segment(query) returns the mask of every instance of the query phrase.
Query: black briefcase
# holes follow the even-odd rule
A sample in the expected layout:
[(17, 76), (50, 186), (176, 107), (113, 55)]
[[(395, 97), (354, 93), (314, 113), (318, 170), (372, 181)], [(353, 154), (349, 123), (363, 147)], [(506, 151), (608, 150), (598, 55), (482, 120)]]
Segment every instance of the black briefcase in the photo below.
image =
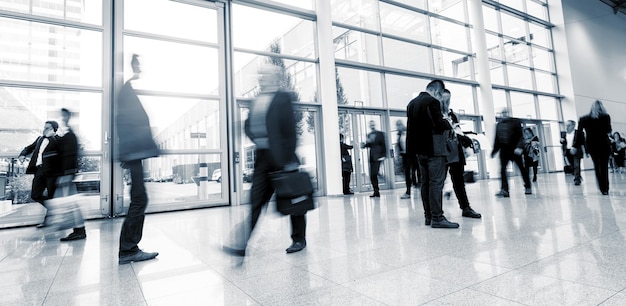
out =
[(313, 198), (313, 186), (309, 174), (305, 172), (295, 172), (278, 172), (272, 175), (272, 184), (275, 189), (277, 206), (277, 210), (283, 214), (288, 215), (302, 215), (316, 207)]
[(464, 171), (463, 176), (464, 182), (467, 183), (473, 183), (475, 182), (474, 171)]

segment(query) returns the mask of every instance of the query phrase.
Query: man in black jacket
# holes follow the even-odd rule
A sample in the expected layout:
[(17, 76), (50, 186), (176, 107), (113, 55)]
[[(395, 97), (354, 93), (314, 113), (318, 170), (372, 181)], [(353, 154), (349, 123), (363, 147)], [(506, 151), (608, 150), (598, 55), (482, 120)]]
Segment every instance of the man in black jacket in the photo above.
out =
[(412, 154), (417, 154), (418, 162), (422, 179), (421, 196), (424, 209), (425, 224), (435, 228), (459, 228), (458, 223), (448, 221), (444, 215), (442, 207), (442, 192), (446, 175), (446, 156), (435, 154), (433, 139), (433, 135), (441, 135), (452, 128), (449, 122), (443, 117), (440, 100), (445, 89), (444, 81), (438, 80), (433, 80), (426, 86), (426, 91), (421, 93), (408, 104), (407, 109), (407, 153)]
[[(56, 187), (56, 180), (60, 173), (60, 167), (58, 149), (58, 138), (55, 133), (58, 129), (58, 123), (55, 121), (46, 121), (44, 125), (43, 135), (38, 137), (34, 142), (22, 150), (18, 158), (20, 162), (24, 162), (26, 156), (32, 155), (26, 170), (26, 174), (34, 174), (31, 191), (31, 198), (45, 207), (44, 201), (53, 198)], [(45, 226), (45, 220), (36, 227), (41, 227)]]
[[(271, 182), (271, 173), (281, 171), (289, 172), (298, 170), (299, 164), (298, 158), (295, 152), (297, 143), (296, 124), (292, 102), (295, 94), (280, 90), (280, 68), (274, 65), (268, 64), (260, 68), (259, 85), (261, 92), (251, 105), (249, 117), (245, 122), (245, 133), (255, 143), (256, 157), (254, 167), (254, 173), (251, 190), (251, 211), (246, 220), (238, 224), (231, 233), (233, 245), (229, 246), (224, 245), (223, 250), (231, 255), (244, 256), (248, 241), (256, 225), (263, 208), (269, 201), (274, 193), (274, 189)], [(292, 244), (286, 250), (287, 254), (303, 250), (306, 246), (306, 214), (301, 215), (290, 215)]]
[(523, 136), (521, 119), (510, 117), (508, 109), (504, 108), (501, 113), (503, 118), (496, 124), (496, 133), (494, 143), (494, 147), (490, 157), (494, 158), (497, 153), (500, 152), (501, 190), (495, 195), (498, 197), (509, 197), (509, 189), (507, 173), (507, 166), (510, 160), (515, 163), (522, 174), (526, 195), (532, 194), (531, 184), (528, 172), (524, 167), (522, 156), (525, 144)]
[(578, 149), (573, 146), (576, 141), (577, 130), (575, 129), (576, 125), (576, 121), (572, 120), (568, 120), (566, 124), (566, 131), (561, 132), (561, 137), (560, 141), (565, 159), (572, 168), (572, 173), (574, 176), (574, 185), (580, 185), (582, 180), (580, 169), (580, 163), (583, 156), (583, 151)]
[(142, 237), (143, 227), (148, 200), (143, 178), (143, 159), (159, 156), (159, 150), (153, 139), (148, 117), (132, 85), (132, 81), (138, 79), (141, 71), (138, 55), (134, 54), (131, 63), (134, 76), (125, 83), (119, 94), (116, 120), (117, 134), (119, 139), (118, 148), (118, 158), (123, 168), (129, 169), (131, 176), (130, 205), (121, 230), (119, 251), (118, 255), (120, 264), (153, 259), (158, 256), (158, 252), (145, 252), (138, 248), (138, 244)]
[(380, 197), (378, 177), (381, 163), (385, 159), (387, 151), (386, 141), (384, 133), (380, 131), (376, 130), (376, 123), (372, 120), (368, 123), (372, 132), (368, 133), (366, 142), (362, 144), (362, 148), (369, 147), (369, 160), (370, 170), (369, 168), (370, 180), (374, 193), (369, 197)]

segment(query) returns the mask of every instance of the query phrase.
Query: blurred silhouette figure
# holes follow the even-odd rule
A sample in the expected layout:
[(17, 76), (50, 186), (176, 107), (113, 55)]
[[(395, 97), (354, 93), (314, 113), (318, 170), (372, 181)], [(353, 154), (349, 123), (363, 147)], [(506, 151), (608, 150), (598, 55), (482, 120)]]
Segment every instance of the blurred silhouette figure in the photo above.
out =
[(143, 178), (143, 159), (159, 156), (159, 150), (153, 139), (148, 117), (132, 85), (132, 81), (139, 78), (141, 71), (138, 55), (133, 54), (131, 64), (134, 75), (123, 85), (118, 96), (116, 120), (117, 133), (119, 140), (117, 149), (118, 153), (118, 158), (123, 168), (129, 169), (131, 177), (130, 200), (129, 208), (121, 229), (119, 251), (119, 264), (126, 264), (132, 262), (154, 259), (159, 254), (155, 252), (145, 252), (138, 248), (138, 244), (142, 238), (143, 228), (148, 200)]
[(366, 142), (361, 144), (361, 148), (369, 148), (369, 163), (370, 167), (369, 171), (371, 184), (374, 191), (370, 197), (380, 197), (378, 175), (379, 177), (380, 165), (387, 155), (387, 147), (384, 133), (380, 131), (376, 130), (376, 123), (372, 120), (368, 123), (371, 130), (368, 134)]
[(442, 95), (441, 105), (443, 114), (447, 114), (447, 118), (454, 127), (454, 131), (458, 140), (458, 148), (459, 162), (448, 163), (447, 166), (454, 192), (457, 198), (463, 217), (476, 218), (482, 218), (481, 214), (474, 211), (470, 205), (465, 186), (464, 173), (464, 167), (466, 163), (465, 152), (465, 148), (473, 146), (473, 141), (461, 131), (458, 118), (451, 109), (449, 109), (451, 94), (449, 90), (445, 89)]
[[(296, 122), (292, 102), (295, 97), (294, 93), (282, 91), (280, 87), (280, 78), (281, 70), (278, 66), (267, 64), (259, 68), (259, 86), (261, 91), (251, 105), (249, 118), (245, 122), (245, 133), (255, 143), (256, 157), (251, 189), (251, 198), (250, 213), (244, 221), (236, 225), (231, 234), (230, 241), (234, 245), (223, 245), (223, 250), (231, 255), (244, 256), (248, 242), (260, 216), (263, 207), (267, 205), (275, 191), (271, 181), (272, 173), (282, 171), (298, 171), (299, 162), (295, 152), (297, 144)], [(292, 244), (286, 250), (287, 254), (303, 250), (306, 246), (306, 213), (302, 215), (290, 215)]]
[(615, 169), (620, 173), (623, 173), (624, 169), (625, 156), (626, 148), (626, 140), (621, 136), (619, 132), (613, 132), (611, 140), (611, 147), (615, 165)]
[[(78, 172), (78, 158), (79, 150), (78, 139), (69, 124), (71, 113), (68, 109), (62, 107), (61, 112), (63, 126), (60, 130), (59, 144), (61, 163), (61, 175), (57, 181), (57, 191), (63, 190), (61, 196), (67, 196), (76, 193), (75, 187), (73, 182), (75, 174)], [(60, 239), (60, 241), (69, 241), (85, 239), (86, 235), (83, 216), (78, 207), (73, 207), (76, 217), (74, 227), (72, 232), (66, 237)]]
[(350, 195), (355, 194), (350, 190), (350, 185), (351, 175), (353, 171), (352, 159), (350, 154), (348, 150), (353, 149), (353, 146), (345, 143), (345, 138), (343, 134), (340, 134), (340, 146), (342, 166), (342, 172), (343, 194), (346, 195)]
[(594, 170), (599, 189), (603, 195), (608, 195), (609, 189), (608, 169), (609, 157), (611, 154), (611, 147), (609, 138), (611, 130), (611, 119), (601, 101), (597, 100), (591, 105), (590, 114), (580, 117), (574, 147), (579, 151), (584, 143), (587, 154), (591, 156), (594, 166)]
[(580, 169), (580, 162), (583, 156), (583, 152), (582, 148), (578, 150), (574, 145), (575, 141), (576, 143), (577, 137), (576, 122), (573, 120), (568, 120), (566, 124), (566, 131), (561, 132), (561, 136), (560, 143), (561, 143), (564, 156), (567, 162), (572, 168), (572, 173), (574, 176), (574, 185), (580, 185), (582, 180)]
[(427, 86), (425, 92), (421, 92), (417, 97), (410, 101), (407, 107), (407, 153), (417, 155), (422, 180), (421, 195), (425, 218), (425, 224), (435, 228), (458, 228), (460, 224), (446, 220), (442, 207), (442, 191), (446, 175), (446, 156), (435, 156), (433, 136), (444, 134), (452, 129), (451, 124), (443, 117), (440, 101), (445, 88), (443, 81), (439, 80), (433, 80)]
[(540, 150), (539, 138), (535, 135), (531, 128), (527, 127), (523, 130), (525, 144), (524, 151), (524, 156), (523, 154), (525, 169), (528, 173), (530, 178), (530, 170), (532, 167), (533, 173), (532, 183), (537, 181), (537, 176), (539, 160)]
[(401, 199), (411, 199), (412, 175), (412, 167), (413, 165), (412, 160), (412, 156), (406, 152), (406, 128), (401, 120), (396, 120), (397, 139), (396, 143), (397, 151), (401, 158), (402, 163), (402, 167), (405, 177), (406, 191), (401, 197)]
[[(25, 147), (20, 153), (18, 158), (20, 162), (24, 162), (26, 156), (32, 155), (26, 170), (26, 174), (34, 174), (31, 191), (31, 198), (45, 207), (45, 201), (49, 199), (53, 198), (56, 188), (56, 182), (57, 178), (60, 174), (60, 167), (58, 149), (58, 136), (55, 135), (59, 127), (57, 121), (46, 121), (42, 133), (33, 143)], [(44, 221), (36, 226), (39, 228), (44, 227), (46, 223), (44, 216)]]
[(494, 158), (499, 151), (500, 153), (501, 190), (495, 195), (498, 197), (509, 197), (509, 189), (507, 171), (507, 166), (509, 161), (513, 161), (517, 166), (522, 174), (525, 190), (525, 194), (532, 194), (531, 184), (527, 170), (525, 171), (522, 155), (524, 151), (524, 142), (522, 128), (522, 123), (520, 119), (510, 117), (508, 109), (504, 108), (501, 113), (503, 118), (496, 124), (496, 133), (494, 143), (494, 147), (490, 157)]

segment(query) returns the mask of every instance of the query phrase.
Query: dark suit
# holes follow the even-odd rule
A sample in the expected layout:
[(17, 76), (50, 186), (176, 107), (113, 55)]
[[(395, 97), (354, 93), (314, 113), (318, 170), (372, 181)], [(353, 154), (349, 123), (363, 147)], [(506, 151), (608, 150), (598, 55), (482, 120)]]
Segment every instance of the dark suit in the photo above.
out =
[[(244, 223), (239, 224), (234, 233), (241, 233), (245, 232), (245, 236), (238, 246), (244, 249), (264, 206), (268, 203), (275, 191), (271, 183), (270, 173), (285, 169), (283, 168), (288, 165), (298, 165), (299, 161), (295, 152), (297, 143), (296, 124), (292, 102), (294, 98), (293, 94), (287, 92), (280, 91), (271, 93), (264, 93), (258, 96), (251, 108), (250, 115), (245, 124), (246, 135), (254, 141), (256, 146), (256, 158), (254, 166), (254, 172), (251, 189), (251, 212), (248, 218), (249, 226)], [(294, 242), (304, 242), (306, 231), (306, 215), (290, 215), (292, 231), (291, 237)]]
[(354, 147), (343, 142), (340, 142), (340, 146), (342, 165), (342, 171), (343, 193), (348, 195), (351, 191), (350, 188), (350, 184), (351, 174), (353, 171), (352, 159), (350, 154), (348, 150), (354, 149), (352, 148)]
[[(58, 147), (58, 137), (54, 136), (48, 137), (48, 143), (42, 153), (42, 162), (40, 166), (36, 166), (42, 142), (46, 137), (40, 135), (34, 142), (22, 150), (19, 156), (27, 156), (32, 154), (31, 158), (26, 170), (26, 174), (35, 174), (32, 183), (31, 198), (37, 202), (43, 205), (45, 200), (52, 198), (56, 189), (56, 180), (60, 173), (60, 167)], [(47, 196), (44, 196), (44, 191), (47, 190)]]
[(563, 154), (569, 163), (573, 168), (574, 182), (579, 184), (581, 182), (582, 178), (580, 174), (580, 162), (583, 156), (583, 152), (582, 147), (575, 152), (573, 155), (570, 151), (571, 148), (575, 148), (574, 145), (577, 139), (578, 130), (574, 130), (572, 133), (574, 134), (572, 143), (568, 143), (566, 138), (567, 132), (565, 131), (561, 132), (561, 140), (560, 140), (562, 147)]
[(122, 226), (120, 237), (119, 257), (132, 255), (139, 252), (138, 244), (142, 237), (145, 213), (148, 203), (148, 198), (143, 179), (144, 179), (142, 159), (159, 156), (159, 150), (153, 139), (150, 126), (149, 119), (135, 91), (131, 85), (131, 81), (127, 81), (120, 91), (117, 103), (116, 127), (119, 141), (117, 148), (119, 162), (123, 162), (123, 166), (130, 170), (131, 179), (130, 202), (128, 211)]
[(524, 149), (525, 143), (523, 136), (522, 123), (519, 118), (505, 117), (496, 126), (496, 133), (494, 143), (494, 147), (492, 153), (492, 158), (498, 152), (500, 152), (501, 187), (501, 190), (508, 192), (509, 190), (507, 171), (507, 166), (509, 161), (513, 161), (521, 172), (525, 188), (531, 188), (531, 184), (528, 172), (524, 167), (523, 156), (514, 153), (515, 149)]
[(379, 195), (379, 183), (378, 178), (380, 167), (381, 161), (386, 157), (387, 149), (385, 137), (384, 133), (380, 131), (371, 131), (367, 136), (367, 141), (364, 146), (369, 148), (369, 163), (370, 167), (369, 171), (370, 175), (370, 180), (372, 187), (374, 191), (374, 195)]
[(609, 157), (611, 153), (611, 147), (609, 138), (609, 134), (612, 130), (611, 125), (611, 120), (609, 114), (602, 114), (597, 118), (593, 118), (588, 115), (584, 116), (579, 119), (578, 128), (574, 145), (579, 151), (584, 144), (587, 153), (591, 156), (594, 166), (595, 173), (599, 189), (603, 193), (608, 193), (609, 189), (608, 168)]
[(407, 107), (407, 153), (417, 155), (422, 180), (421, 194), (425, 217), (434, 221), (440, 221), (444, 219), (442, 204), (442, 191), (446, 175), (446, 156), (434, 156), (433, 149), (433, 135), (438, 134), (442, 134), (447, 130), (451, 130), (452, 128), (449, 122), (443, 118), (439, 101), (426, 92), (421, 92), (417, 97), (410, 101)]

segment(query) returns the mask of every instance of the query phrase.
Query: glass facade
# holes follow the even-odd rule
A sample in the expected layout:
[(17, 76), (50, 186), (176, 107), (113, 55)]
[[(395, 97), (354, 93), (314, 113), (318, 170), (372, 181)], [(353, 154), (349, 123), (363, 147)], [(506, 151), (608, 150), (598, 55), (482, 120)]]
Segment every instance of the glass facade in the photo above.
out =
[[(375, 120), (382, 131), (392, 134), (395, 123), (405, 113), (407, 103), (422, 91), (430, 80), (442, 77), (453, 94), (451, 108), (470, 123), (482, 115), (477, 67), (488, 66), (496, 117), (504, 106), (510, 108), (514, 116), (545, 126), (542, 130), (555, 132), (562, 116), (550, 21), (546, 0), (484, 1), (482, 9), (487, 47), (488, 63), (478, 62), (474, 54), (476, 50), (468, 0), (395, 0), (267, 1), (126, 0), (0, 1), (0, 110), (4, 119), (0, 124), (0, 176), (7, 176), (6, 185), (0, 187), (0, 198), (11, 199), (15, 205), (34, 205), (27, 195), (31, 178), (23, 173), (25, 165), (15, 161), (20, 150), (40, 135), (44, 120), (60, 120), (59, 109), (66, 106), (76, 114), (69, 123), (79, 136), (84, 154), (82, 183), (92, 196), (89, 217), (123, 216), (129, 200), (126, 174), (115, 162), (115, 106), (117, 90), (133, 75), (129, 62), (133, 54), (140, 55), (143, 74), (132, 83), (151, 121), (154, 138), (164, 154), (145, 163), (145, 181), (152, 204), (150, 212), (245, 203), (255, 158), (253, 145), (242, 132), (250, 101), (258, 94), (257, 67), (271, 61), (284, 69), (283, 87), (297, 93), (301, 160), (304, 168), (314, 176), (319, 194), (326, 194), (335, 171), (323, 165), (329, 158), (321, 144), (335, 143), (335, 137), (322, 132), (323, 108), (336, 108), (340, 115), (339, 131), (356, 143), (366, 135), (368, 120)], [(326, 101), (319, 97), (324, 84), (335, 84), (337, 101)], [(323, 79), (320, 61), (334, 61), (334, 79)], [(318, 25), (321, 10), (330, 8), (331, 25)], [(401, 175), (392, 180), (383, 180), (382, 188), (392, 188), (401, 183)], [(332, 58), (322, 58), (321, 46), (331, 46)], [(384, 164), (382, 173), (397, 173), (394, 163)], [(479, 124), (467, 124), (468, 132), (481, 133)], [(558, 169), (552, 158), (546, 158), (545, 169)], [(0, 227), (13, 223), (0, 215)], [(364, 177), (368, 176), (366, 165), (357, 165)], [(14, 217), (35, 224), (36, 217)], [(331, 30), (327, 35), (319, 35), (322, 28)], [(354, 154), (367, 154), (357, 148)]]

